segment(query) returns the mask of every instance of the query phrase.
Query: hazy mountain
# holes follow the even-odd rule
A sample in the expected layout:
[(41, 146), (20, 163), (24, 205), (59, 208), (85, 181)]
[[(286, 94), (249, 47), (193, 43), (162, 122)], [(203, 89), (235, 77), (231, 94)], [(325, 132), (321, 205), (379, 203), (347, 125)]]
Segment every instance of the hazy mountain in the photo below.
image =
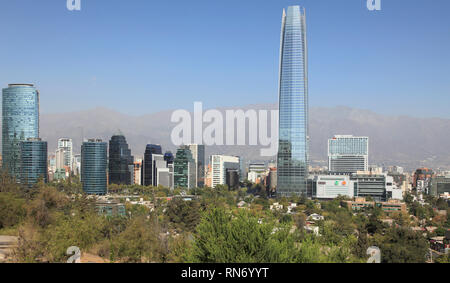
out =
[[(441, 167), (450, 168), (450, 120), (437, 118), (418, 118), (403, 116), (388, 116), (375, 113), (371, 111), (345, 107), (323, 108), (311, 107), (310, 112), (310, 155), (315, 164), (326, 164), (327, 146), (327, 140), (335, 134), (348, 134), (370, 136), (370, 149), (370, 164), (399, 165), (409, 168), (415, 168), (419, 166)], [(90, 110), (59, 114), (41, 114), (40, 136), (49, 143), (49, 152), (54, 151), (57, 143), (57, 139), (61, 137), (71, 137), (74, 141), (74, 151), (79, 153), (82, 138), (98, 137), (108, 141), (111, 135), (120, 131), (125, 135), (134, 155), (142, 156), (146, 143), (157, 143), (162, 145), (164, 150), (176, 150), (170, 139), (171, 131), (176, 124), (169, 122), (173, 111), (166, 111), (140, 116), (133, 116), (124, 114), (104, 108), (98, 108)], [(258, 146), (213, 146), (207, 148), (207, 155), (213, 152), (243, 156), (247, 160), (261, 160)], [(251, 105), (240, 108), (226, 108), (229, 109), (265, 109), (269, 110), (277, 108), (275, 104)]]

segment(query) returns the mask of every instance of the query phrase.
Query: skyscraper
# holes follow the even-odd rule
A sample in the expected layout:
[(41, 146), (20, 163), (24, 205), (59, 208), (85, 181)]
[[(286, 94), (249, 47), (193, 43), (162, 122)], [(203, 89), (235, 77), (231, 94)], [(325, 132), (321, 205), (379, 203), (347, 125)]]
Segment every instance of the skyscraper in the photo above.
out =
[(196, 171), (196, 182), (198, 187), (203, 187), (204, 185), (204, 180), (205, 176), (204, 172), (205, 162), (205, 146), (203, 145), (195, 144), (191, 144), (187, 146), (190, 150), (195, 161), (197, 170)]
[(174, 182), (174, 188), (194, 188), (196, 185), (196, 164), (191, 152), (187, 146), (182, 146), (176, 151), (176, 156), (174, 160), (174, 170), (173, 174)]
[(368, 161), (369, 139), (368, 137), (355, 137), (351, 135), (337, 135), (328, 141), (328, 167), (330, 172), (335, 173), (341, 173), (345, 174), (356, 173), (359, 171), (368, 171)]
[(142, 173), (142, 184), (145, 186), (149, 186), (153, 185), (153, 160), (152, 155), (155, 154), (162, 154), (162, 150), (161, 145), (149, 144), (148, 144), (145, 151), (144, 156), (143, 168)]
[(306, 18), (305, 9), (298, 6), (289, 6), (287, 10), (283, 10), (281, 36), (280, 53), (279, 103), (279, 144), (277, 164), (277, 192), (278, 196), (291, 196), (295, 195), (306, 194), (308, 171), (308, 93), (307, 60)]
[(72, 171), (73, 163), (73, 146), (72, 139), (66, 138), (62, 138), (58, 140), (58, 150), (63, 150), (64, 152), (64, 157), (63, 162), (62, 160), (64, 166), (70, 169), (70, 171)]
[(131, 151), (128, 146), (126, 139), (123, 135), (119, 134), (111, 137), (109, 144), (109, 172), (108, 170), (110, 184), (120, 184), (129, 185), (135, 182), (131, 177), (134, 176), (134, 172), (131, 172), (129, 166), (133, 166), (132, 170), (134, 171), (134, 158), (131, 154)]
[(81, 179), (82, 185), (84, 192), (88, 194), (101, 195), (105, 195), (107, 192), (107, 143), (99, 139), (91, 139), (82, 143), (81, 150)]
[(39, 138), (30, 138), (25, 141), (21, 142), (21, 167), (20, 182), (21, 184), (32, 185), (37, 183), (41, 179), (46, 183), (48, 182), (47, 161), (47, 142), (43, 141)]
[(212, 177), (211, 185), (213, 188), (219, 185), (226, 185), (226, 173), (228, 169), (233, 169), (240, 170), (240, 158), (236, 156), (214, 155), (210, 155), (211, 175), (211, 179)]
[(20, 169), (21, 161), (20, 151), (21, 149), (21, 142), (25, 141), (29, 138), (39, 138), (39, 93), (32, 84), (9, 84), (7, 88), (2, 89), (2, 148), (3, 166), (12, 177), (19, 181), (20, 179), (21, 167)]

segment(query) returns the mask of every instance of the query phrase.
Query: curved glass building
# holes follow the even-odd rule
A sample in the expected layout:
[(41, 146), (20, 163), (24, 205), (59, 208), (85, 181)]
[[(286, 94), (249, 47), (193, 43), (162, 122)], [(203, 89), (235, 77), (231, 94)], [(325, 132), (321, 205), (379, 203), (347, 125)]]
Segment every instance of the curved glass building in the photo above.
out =
[(46, 183), (48, 182), (47, 165), (47, 142), (42, 140), (38, 138), (30, 138), (25, 141), (21, 142), (21, 169), (20, 180), (21, 184), (30, 185), (36, 184), (41, 179)]
[(81, 179), (84, 192), (88, 194), (101, 195), (105, 195), (107, 192), (107, 143), (101, 140), (97, 139), (91, 139), (81, 145)]
[(39, 138), (39, 93), (32, 84), (9, 84), (7, 88), (2, 89), (2, 150), (3, 166), (16, 180), (20, 180), (21, 164), (20, 149), (21, 151), (21, 142), (25, 141), (29, 138)]
[(134, 158), (131, 154), (131, 151), (128, 146), (126, 139), (123, 135), (115, 135), (110, 138), (109, 144), (109, 172), (108, 170), (109, 182), (111, 184), (121, 184), (128, 185), (132, 184), (132, 177), (134, 173), (130, 171), (130, 166), (134, 166)]
[(283, 10), (280, 50), (279, 107), (279, 145), (277, 163), (277, 194), (279, 197), (306, 194), (307, 181), (308, 175), (308, 95), (307, 62), (306, 21), (305, 9), (298, 6), (291, 6)]

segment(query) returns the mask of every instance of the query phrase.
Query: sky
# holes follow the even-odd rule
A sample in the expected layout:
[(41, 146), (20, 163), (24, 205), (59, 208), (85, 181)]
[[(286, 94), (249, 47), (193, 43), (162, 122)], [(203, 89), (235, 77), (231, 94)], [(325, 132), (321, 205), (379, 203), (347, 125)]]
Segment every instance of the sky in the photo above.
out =
[(171, 109), (193, 109), (193, 101), (203, 102), (204, 108), (243, 106), (250, 104), (277, 102), (280, 35), (282, 9), (290, 5), (300, 5), (306, 7), (308, 48), (310, 106), (344, 106), (367, 109), (383, 114), (450, 118), (450, 0), (381, 0), (381, 11), (368, 11), (365, 0), (127, 0), (81, 0), (81, 11), (68, 11), (65, 0), (0, 0), (0, 87), (4, 88), (9, 83), (34, 83), (41, 93), (40, 104), (41, 113), (61, 113), (103, 107), (134, 115), (139, 115)]

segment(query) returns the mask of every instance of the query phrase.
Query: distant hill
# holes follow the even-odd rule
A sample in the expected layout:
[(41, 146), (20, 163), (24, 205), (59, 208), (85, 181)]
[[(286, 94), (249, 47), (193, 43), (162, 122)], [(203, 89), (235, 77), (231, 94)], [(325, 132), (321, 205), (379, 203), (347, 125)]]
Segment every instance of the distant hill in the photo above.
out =
[[(437, 118), (417, 118), (405, 116), (389, 116), (378, 114), (368, 110), (356, 109), (345, 107), (326, 108), (322, 107), (311, 107), (310, 112), (310, 156), (314, 164), (326, 164), (327, 152), (327, 140), (335, 134), (348, 134), (369, 136), (370, 163), (382, 165), (399, 165), (410, 169), (422, 166), (450, 168), (450, 120)], [(41, 114), (40, 136), (49, 143), (49, 151), (55, 151), (58, 137), (69, 137), (74, 140), (74, 152), (80, 152), (82, 137), (97, 137), (108, 141), (111, 135), (120, 131), (125, 135), (134, 155), (142, 156), (146, 143), (154, 143), (161, 144), (164, 150), (177, 150), (170, 140), (170, 135), (175, 124), (170, 122), (172, 111), (166, 111), (140, 116), (133, 116), (103, 108), (96, 108), (90, 110), (58, 114)], [(207, 155), (214, 153), (232, 154), (242, 156), (248, 161), (264, 160), (259, 153), (259, 146), (213, 146), (207, 148)], [(276, 109), (276, 104), (261, 104), (259, 105), (250, 105), (240, 108), (233, 107), (228, 109), (265, 109), (269, 110)]]

